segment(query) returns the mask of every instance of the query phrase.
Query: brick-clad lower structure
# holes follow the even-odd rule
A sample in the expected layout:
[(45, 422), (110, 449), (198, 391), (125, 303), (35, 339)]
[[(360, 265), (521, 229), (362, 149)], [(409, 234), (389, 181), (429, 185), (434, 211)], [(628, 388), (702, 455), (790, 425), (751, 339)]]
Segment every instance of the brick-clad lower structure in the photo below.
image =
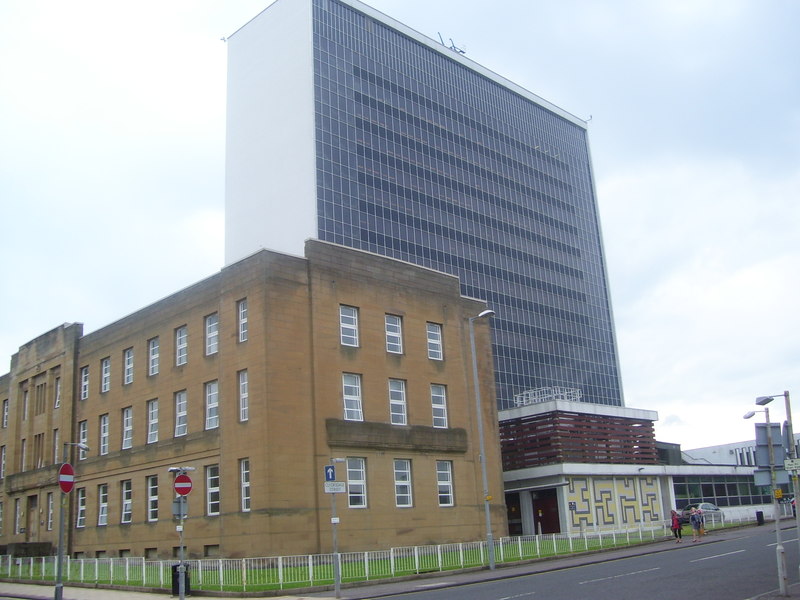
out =
[[(410, 264), (318, 241), (307, 241), (305, 258), (261, 251), (200, 282), (101, 329), (84, 335), (80, 324), (63, 325), (22, 346), (12, 358), (10, 372), (0, 379), (0, 396), (4, 409), (0, 446), (5, 462), (0, 484), (1, 544), (57, 543), (59, 492), (56, 477), (64, 442), (88, 443), (88, 453), (67, 447), (78, 477), (68, 501), (67, 549), (73, 556), (174, 556), (179, 542), (172, 516), (172, 466), (194, 467), (185, 537), (189, 556), (241, 557), (325, 552), (331, 550), (330, 495), (324, 492), (324, 467), (336, 458), (336, 480), (346, 482), (346, 493), (337, 495), (339, 550), (344, 551), (481, 539), (485, 534), (468, 320), (486, 308), (485, 303), (461, 296), (457, 278)], [(506, 534), (489, 330), (484, 318), (475, 321), (483, 410), (493, 522), (496, 536)]]

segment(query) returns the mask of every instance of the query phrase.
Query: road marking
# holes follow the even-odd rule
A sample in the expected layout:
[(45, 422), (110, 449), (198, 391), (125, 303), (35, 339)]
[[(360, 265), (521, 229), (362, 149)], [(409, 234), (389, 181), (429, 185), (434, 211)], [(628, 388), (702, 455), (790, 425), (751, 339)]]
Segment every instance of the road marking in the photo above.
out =
[(741, 553), (747, 550), (738, 550), (730, 552), (706, 557), (693, 560), (689, 562), (699, 562), (711, 559), (718, 558), (730, 555)]
[(531, 596), (535, 594), (535, 592), (528, 592), (530, 593), (526, 593), (509, 596), (499, 598), (498, 600), (511, 600), (517, 598), (521, 598)]
[(662, 569), (659, 567), (648, 569), (621, 574), (613, 576), (607, 577), (584, 581), (580, 582), (580, 585), (605, 581), (611, 580), (623, 577), (626, 577), (649, 572), (656, 571)]

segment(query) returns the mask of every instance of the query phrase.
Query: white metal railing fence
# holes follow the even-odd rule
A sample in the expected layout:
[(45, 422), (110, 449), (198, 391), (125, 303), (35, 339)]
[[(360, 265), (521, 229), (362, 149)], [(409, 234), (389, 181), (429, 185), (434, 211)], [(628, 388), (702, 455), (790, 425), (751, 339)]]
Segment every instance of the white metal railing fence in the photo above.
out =
[[(196, 590), (253, 591), (331, 585), (334, 579), (333, 554), (306, 555), (235, 559), (215, 558), (187, 560), (191, 588)], [(389, 550), (339, 553), (340, 571), (343, 582), (368, 581), (429, 572), (437, 572), (487, 565), (486, 541), (393, 548)], [(521, 561), (638, 544), (671, 536), (670, 525), (667, 521), (646, 527), (616, 531), (592, 531), (570, 534), (549, 534), (500, 538), (494, 541), (496, 559), (499, 563)], [(117, 558), (65, 558), (64, 581), (100, 585), (169, 589), (176, 560), (149, 560), (139, 557)], [(0, 578), (48, 582), (55, 580), (55, 556), (27, 558), (0, 556)], [(755, 514), (737, 519), (706, 513), (706, 529), (713, 529), (737, 522), (751, 522), (756, 520)]]

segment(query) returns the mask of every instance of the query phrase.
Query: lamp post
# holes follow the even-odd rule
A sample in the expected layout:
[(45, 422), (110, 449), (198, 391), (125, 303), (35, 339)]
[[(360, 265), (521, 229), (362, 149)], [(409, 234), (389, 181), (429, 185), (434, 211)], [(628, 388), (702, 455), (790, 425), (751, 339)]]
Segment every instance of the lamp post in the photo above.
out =
[(780, 595), (787, 596), (787, 587), (786, 564), (784, 548), (782, 543), (780, 527), (780, 509), (775, 492), (777, 487), (775, 469), (775, 463), (774, 450), (772, 442), (771, 425), (769, 415), (769, 409), (765, 406), (764, 411), (749, 411), (744, 416), (745, 419), (752, 418), (756, 412), (764, 412), (766, 417), (767, 435), (767, 441), (769, 452), (769, 466), (771, 481), (771, 491), (775, 516), (776, 536), (776, 554)]
[[(58, 546), (56, 564), (56, 579), (54, 591), (54, 600), (62, 600), (63, 596), (63, 560), (64, 548), (65, 526), (65, 508), (67, 495), (62, 486), (59, 513), (59, 527)], [(75, 446), (84, 451), (90, 450), (89, 446), (82, 442), (65, 442), (63, 446), (63, 464), (68, 463), (68, 451), (70, 446)]]
[[(777, 397), (784, 396), (787, 430), (789, 445), (787, 449), (789, 453), (789, 458), (794, 459), (798, 458), (794, 436), (792, 422), (792, 416), (790, 398), (790, 392), (787, 390), (782, 393), (768, 396), (760, 396), (756, 398), (756, 404), (764, 406)], [(799, 544), (800, 542), (800, 511), (796, 510), (796, 505), (800, 488), (798, 481), (798, 471), (792, 468), (791, 473), (793, 499), (795, 506), (793, 510), (797, 529)]]
[(491, 496), (489, 495), (485, 448), (481, 397), (478, 370), (475, 340), (474, 321), (478, 319), (491, 317), (496, 314), (493, 310), (488, 309), (469, 319), (469, 329), (472, 359), (473, 379), (475, 395), (479, 442), (480, 464), (481, 468), (486, 528), (487, 548), (490, 571), (495, 569), (495, 553), (491, 521), (490, 504)]
[[(336, 492), (330, 494), (331, 496), (331, 514), (332, 536), (333, 560), (334, 583), (335, 595), (337, 599), (341, 597), (341, 574), (338, 547), (337, 526), (339, 522), (336, 509)], [(331, 466), (335, 463), (343, 463), (347, 460), (344, 458), (330, 458)]]
[(179, 519), (179, 525), (177, 529), (179, 533), (179, 552), (178, 579), (178, 586), (179, 600), (185, 600), (186, 580), (186, 568), (184, 558), (184, 522), (187, 512), (187, 495), (191, 490), (192, 487), (191, 480), (187, 478), (188, 485), (183, 489), (179, 491), (175, 484), (178, 483), (177, 478), (182, 475), (187, 475), (188, 472), (195, 470), (196, 467), (186, 466), (168, 468), (168, 472), (173, 473), (175, 480), (173, 486), (178, 496), (173, 505), (173, 514), (177, 507), (177, 515)]

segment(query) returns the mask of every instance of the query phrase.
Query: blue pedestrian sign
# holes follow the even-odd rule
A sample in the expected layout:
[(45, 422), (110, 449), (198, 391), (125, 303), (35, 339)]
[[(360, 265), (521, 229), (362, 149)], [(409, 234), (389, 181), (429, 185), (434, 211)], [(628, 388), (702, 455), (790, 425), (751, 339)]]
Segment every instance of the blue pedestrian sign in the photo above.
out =
[(324, 467), (325, 479), (326, 482), (331, 481), (336, 481), (335, 471), (335, 467), (332, 465), (328, 465)]

